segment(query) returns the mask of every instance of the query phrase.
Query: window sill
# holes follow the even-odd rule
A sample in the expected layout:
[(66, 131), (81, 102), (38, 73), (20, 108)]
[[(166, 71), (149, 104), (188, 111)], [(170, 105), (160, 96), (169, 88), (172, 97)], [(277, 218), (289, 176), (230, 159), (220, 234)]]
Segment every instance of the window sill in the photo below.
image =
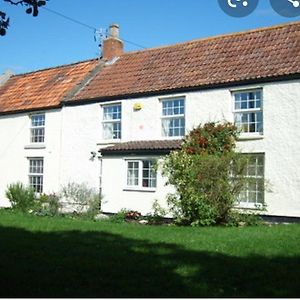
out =
[(121, 143), (121, 139), (114, 139), (110, 140), (104, 140), (97, 143), (97, 145), (109, 145), (114, 144)]
[(26, 145), (25, 144), (24, 149), (45, 149), (46, 147), (46, 145), (42, 143), (41, 144), (39, 143), (35, 144)]
[(264, 139), (264, 135), (260, 134), (256, 134), (257, 133), (253, 134), (241, 134), (237, 139), (238, 141), (251, 140), (257, 140)]
[(234, 208), (239, 209), (245, 209), (258, 210), (262, 210), (263, 208), (263, 204), (259, 203), (253, 204), (255, 203), (241, 202), (239, 203), (237, 203), (234, 207)]
[(162, 136), (162, 139), (165, 140), (180, 140), (184, 138), (184, 136)]
[(122, 190), (124, 191), (140, 192), (148, 192), (152, 193), (156, 192), (156, 189), (152, 188), (148, 188), (134, 187), (127, 187)]

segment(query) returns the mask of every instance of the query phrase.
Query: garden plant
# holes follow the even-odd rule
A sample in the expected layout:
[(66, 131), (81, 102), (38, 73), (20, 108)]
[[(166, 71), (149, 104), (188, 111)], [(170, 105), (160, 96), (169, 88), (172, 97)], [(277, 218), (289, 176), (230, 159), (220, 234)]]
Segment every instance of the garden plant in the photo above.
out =
[(167, 183), (176, 187), (176, 193), (168, 194), (168, 204), (172, 213), (176, 217), (177, 223), (198, 226), (231, 223), (231, 214), (236, 219), (237, 212), (232, 211), (238, 196), (241, 192), (249, 180), (252, 180), (244, 175), (247, 164), (247, 156), (236, 151), (236, 141), (240, 131), (232, 124), (228, 122), (209, 122), (192, 130), (185, 138), (180, 150), (171, 152), (164, 160), (162, 168), (163, 175), (167, 177)]

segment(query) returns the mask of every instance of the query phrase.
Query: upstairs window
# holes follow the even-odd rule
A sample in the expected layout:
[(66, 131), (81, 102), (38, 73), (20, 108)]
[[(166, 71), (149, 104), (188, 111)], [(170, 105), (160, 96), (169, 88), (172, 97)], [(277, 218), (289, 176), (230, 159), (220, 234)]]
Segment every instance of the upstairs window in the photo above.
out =
[(163, 100), (162, 103), (162, 132), (163, 136), (170, 137), (181, 137), (185, 135), (185, 102), (183, 98), (179, 98), (177, 99), (173, 99)]
[(43, 158), (30, 158), (29, 161), (29, 186), (33, 188), (35, 192), (40, 193), (44, 192), (43, 191), (43, 179), (44, 167), (44, 163)]
[(263, 121), (262, 98), (262, 90), (255, 90), (251, 91), (235, 92), (234, 95), (234, 120), (235, 124), (239, 130), (244, 133), (254, 133), (263, 134)]
[(45, 114), (36, 114), (31, 116), (31, 126), (30, 130), (31, 134), (30, 139), (31, 143), (44, 143), (45, 135)]
[(246, 185), (243, 191), (239, 195), (237, 200), (241, 207), (247, 207), (251, 208), (256, 207), (260, 207), (264, 202), (264, 154), (250, 154), (247, 162), (247, 166), (245, 172), (245, 176), (250, 179)]
[(103, 106), (103, 122), (102, 120), (103, 127), (103, 139), (107, 140), (120, 139), (121, 139), (121, 117), (122, 113), (121, 112), (121, 104), (105, 106)]
[(127, 162), (127, 187), (132, 188), (148, 189), (152, 189), (156, 188), (157, 180), (156, 170), (155, 165), (155, 160), (130, 160), (128, 161)]

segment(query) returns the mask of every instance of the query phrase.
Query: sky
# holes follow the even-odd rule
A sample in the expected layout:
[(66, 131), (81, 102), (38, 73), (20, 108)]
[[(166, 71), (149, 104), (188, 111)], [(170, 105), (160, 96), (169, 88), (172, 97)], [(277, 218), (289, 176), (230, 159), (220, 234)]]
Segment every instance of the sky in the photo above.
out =
[[(272, 9), (269, 0), (259, 0), (259, 4), (253, 13), (246, 17), (238, 18), (227, 15), (221, 10), (217, 0), (49, 0), (46, 6), (48, 10), (40, 8), (39, 16), (35, 18), (25, 13), (25, 8), (21, 6), (13, 6), (0, 0), (0, 11), (5, 11), (10, 18), (11, 24), (6, 36), (0, 38), (0, 74), (8, 69), (18, 74), (94, 58), (99, 56), (98, 43), (94, 41), (95, 32), (93, 28), (100, 29), (107, 29), (111, 23), (118, 23), (120, 27), (120, 37), (126, 41), (124, 45), (126, 51), (142, 50), (141, 46), (145, 48), (150, 48), (173, 44), (190, 40), (222, 34), (236, 32), (300, 20), (300, 17), (289, 18), (280, 16)], [(50, 9), (89, 26), (80, 25), (49, 11)]]

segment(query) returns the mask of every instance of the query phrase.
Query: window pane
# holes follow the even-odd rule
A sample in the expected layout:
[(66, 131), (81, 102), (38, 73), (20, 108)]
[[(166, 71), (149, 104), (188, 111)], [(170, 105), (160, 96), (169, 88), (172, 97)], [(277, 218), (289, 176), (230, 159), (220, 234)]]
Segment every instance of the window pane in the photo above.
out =
[(153, 161), (148, 160), (147, 162), (146, 160), (142, 162), (143, 166), (143, 171), (142, 186), (145, 187), (152, 187), (152, 188), (156, 187), (156, 177), (155, 162)]
[(164, 100), (162, 103), (162, 115), (165, 116), (169, 116), (180, 115), (184, 114), (184, 100), (182, 99), (178, 99), (174, 100)]
[(121, 118), (121, 105), (117, 105), (113, 106), (108, 106), (103, 108), (103, 119), (106, 120), (120, 120)]
[(38, 193), (42, 193), (43, 191), (43, 176), (29, 176), (29, 182), (30, 188), (31, 186), (34, 190), (34, 191)]
[(31, 117), (31, 121), (32, 127), (40, 126), (44, 126), (45, 124), (45, 115), (43, 114), (39, 114), (41, 115), (32, 115)]
[(241, 93), (241, 99), (242, 101), (246, 101), (248, 98), (248, 97), (247, 93)]
[(121, 123), (119, 122), (115, 123), (113, 123), (113, 139), (120, 139), (121, 137)]
[(44, 142), (45, 128), (44, 130), (45, 122), (45, 115), (43, 114), (39, 114), (41, 115), (32, 115), (31, 118), (31, 129), (30, 133), (31, 135), (30, 139), (31, 143), (42, 143)]
[(121, 139), (121, 105), (110, 105), (112, 106), (107, 106), (103, 107), (103, 139)]
[(139, 162), (128, 162), (127, 165), (127, 185), (130, 186), (138, 186), (138, 182), (139, 166)]
[(29, 185), (38, 193), (42, 193), (43, 191), (43, 159), (41, 158), (37, 159), (29, 159)]
[(250, 203), (255, 204), (262, 204), (264, 201), (264, 154), (253, 154), (249, 156), (246, 169), (245, 174), (249, 179), (249, 181), (244, 189), (238, 197), (238, 202)]
[(252, 132), (263, 133), (263, 129), (262, 112), (254, 112), (248, 113), (244, 112), (246, 113), (235, 113), (235, 124), (238, 128), (244, 132)]
[(29, 161), (30, 165), (29, 172), (32, 174), (43, 174), (43, 159), (30, 159)]
[(250, 108), (255, 108), (255, 101), (253, 100), (251, 101), (249, 101), (248, 109), (249, 108), (252, 109)]
[(162, 121), (163, 131), (163, 135), (166, 136), (172, 137), (175, 136), (184, 136), (185, 132), (185, 122), (184, 118), (173, 118), (169, 119), (163, 119)]
[(104, 123), (103, 126), (103, 138), (106, 139), (112, 139), (113, 135), (113, 123)]
[(44, 128), (34, 128), (32, 129), (31, 130), (31, 142), (34, 143), (40, 143), (44, 142)]
[(121, 123), (119, 122), (109, 122), (107, 123), (103, 123), (103, 138), (106, 139), (121, 139)]
[(241, 108), (243, 109), (247, 109), (248, 108), (247, 105), (247, 101), (242, 101), (241, 104)]
[(236, 110), (241, 109), (241, 102), (239, 101), (235, 101), (235, 108)]

